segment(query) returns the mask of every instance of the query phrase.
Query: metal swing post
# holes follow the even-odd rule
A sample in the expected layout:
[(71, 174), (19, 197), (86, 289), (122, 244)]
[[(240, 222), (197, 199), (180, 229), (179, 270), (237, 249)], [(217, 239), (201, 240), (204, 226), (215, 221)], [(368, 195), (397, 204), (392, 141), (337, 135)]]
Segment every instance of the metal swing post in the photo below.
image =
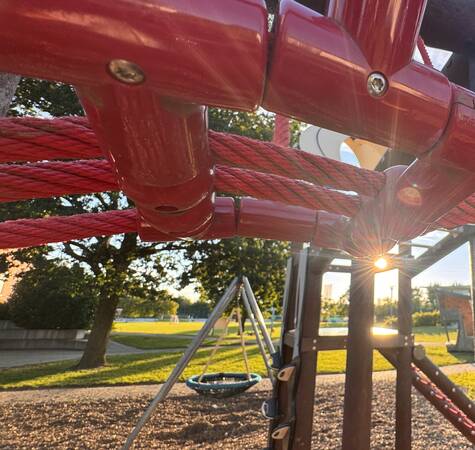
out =
[(205, 323), (192, 342), (180, 359), (170, 375), (137, 423), (137, 424), (128, 437), (126, 442), (121, 450), (127, 450), (131, 448), (137, 436), (148, 421), (159, 404), (164, 401), (173, 386), (181, 375), (191, 359), (202, 344), (215, 324), (235, 297), (239, 288), (238, 277), (234, 278)]
[(243, 302), (245, 307), (255, 335), (259, 350), (262, 356), (265, 365), (267, 370), (268, 376), (274, 385), (275, 379), (269, 360), (268, 356), (266, 353), (263, 341), (262, 341), (253, 311), (251, 308), (250, 303), (245, 290), (241, 287), (241, 294)]

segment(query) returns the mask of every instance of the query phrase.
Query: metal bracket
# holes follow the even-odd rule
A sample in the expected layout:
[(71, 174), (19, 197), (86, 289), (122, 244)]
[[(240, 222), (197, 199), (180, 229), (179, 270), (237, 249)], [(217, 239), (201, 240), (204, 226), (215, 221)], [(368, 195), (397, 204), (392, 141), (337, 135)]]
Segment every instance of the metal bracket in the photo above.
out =
[(290, 425), (288, 424), (284, 424), (280, 425), (272, 431), (271, 436), (274, 440), (282, 440), (287, 436), (290, 431)]
[(295, 373), (296, 369), (295, 365), (291, 364), (293, 365), (288, 365), (281, 368), (277, 374), (277, 379), (282, 382), (288, 382)]
[(277, 400), (276, 398), (272, 398), (266, 400), (262, 403), (261, 410), (262, 415), (267, 419), (273, 419), (277, 417), (278, 413), (278, 405)]

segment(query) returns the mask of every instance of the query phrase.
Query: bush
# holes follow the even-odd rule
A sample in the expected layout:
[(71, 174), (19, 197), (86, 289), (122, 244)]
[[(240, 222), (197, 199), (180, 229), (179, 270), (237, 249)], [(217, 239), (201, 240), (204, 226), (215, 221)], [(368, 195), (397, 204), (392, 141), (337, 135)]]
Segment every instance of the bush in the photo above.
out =
[(384, 321), (383, 324), (385, 327), (392, 328), (396, 328), (398, 324), (398, 320), (396, 316), (387, 316)]
[(440, 322), (440, 314), (436, 310), (431, 312), (418, 312), (413, 315), (413, 325), (417, 327), (422, 326), (437, 326)]
[(9, 320), (10, 316), (9, 315), (9, 308), (7, 303), (0, 303), (0, 320)]
[(94, 306), (97, 295), (91, 286), (93, 284), (90, 276), (77, 264), (70, 267), (62, 266), (50, 261), (43, 261), (39, 267), (35, 267), (25, 272), (15, 286), (12, 295), (8, 301), (10, 318), (18, 326), (31, 329), (81, 329), (89, 327), (92, 319)]

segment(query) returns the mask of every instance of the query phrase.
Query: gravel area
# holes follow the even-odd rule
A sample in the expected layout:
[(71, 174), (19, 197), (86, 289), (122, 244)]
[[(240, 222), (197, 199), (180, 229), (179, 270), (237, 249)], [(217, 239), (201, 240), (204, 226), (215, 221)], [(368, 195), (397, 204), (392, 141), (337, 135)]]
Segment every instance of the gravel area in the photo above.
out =
[[(127, 434), (147, 405), (155, 388), (150, 386), (139, 386), (128, 388), (107, 388), (9, 392), (0, 394), (0, 449), (118, 449), (124, 441)], [(268, 384), (263, 382), (260, 387), (238, 397), (224, 400), (212, 400), (192, 394), (184, 386), (177, 386), (167, 401), (160, 407), (149, 425), (140, 436), (135, 448), (142, 449), (262, 449), (266, 444), (267, 421), (260, 415), (259, 411), (262, 400), (269, 396)], [(315, 405), (315, 423), (312, 449), (340, 449), (343, 394), (344, 386), (341, 378), (326, 379), (318, 384)], [(414, 394), (414, 450), (473, 449), (459, 433), (455, 430), (418, 394)], [(374, 380), (374, 402), (372, 448), (379, 450), (394, 449), (394, 383), (383, 378)]]

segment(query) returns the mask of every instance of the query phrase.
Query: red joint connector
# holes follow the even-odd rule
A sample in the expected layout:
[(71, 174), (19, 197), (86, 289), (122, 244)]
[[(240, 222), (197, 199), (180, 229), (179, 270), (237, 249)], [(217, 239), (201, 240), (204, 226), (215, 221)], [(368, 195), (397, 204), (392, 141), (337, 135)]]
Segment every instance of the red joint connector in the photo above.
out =
[[(342, 248), (348, 222), (346, 217), (321, 211), (317, 211), (300, 207), (286, 205), (276, 202), (246, 198), (241, 199), (239, 207), (235, 207), (234, 199), (226, 197), (219, 197), (215, 200), (213, 219), (207, 231), (201, 238), (206, 239), (215, 239), (228, 238), (236, 236), (299, 242), (308, 242), (316, 246), (330, 248)], [(145, 241), (167, 241), (174, 240), (174, 237), (158, 231), (142, 221), (139, 227), (139, 237)]]
[[(356, 137), (416, 154), (427, 152), (440, 138), (446, 126), (451, 108), (452, 92), (449, 82), (440, 72), (411, 60), (410, 52), (413, 47), (423, 9), (421, 0), (389, 1), (391, 14), (388, 13), (388, 2), (377, 2), (377, 9), (372, 11), (369, 1), (363, 10), (362, 2), (356, 1), (355, 5), (362, 8), (355, 17), (370, 21), (359, 25), (360, 31), (356, 30), (356, 24), (347, 18), (347, 13), (353, 11), (353, 2), (333, 2), (344, 6), (342, 13), (338, 7), (334, 13), (344, 25), (290, 0), (281, 1), (263, 105), (266, 109)], [(374, 72), (383, 74), (383, 79), (375, 79), (373, 87), (380, 88), (379, 93), (369, 85), (370, 77)], [(395, 24), (401, 24), (407, 34), (391, 28)], [(382, 23), (372, 27), (371, 20), (378, 20), (383, 17)], [(395, 59), (395, 63), (390, 62), (386, 55)], [(414, 15), (413, 17), (406, 16), (405, 10)]]
[[(128, 86), (133, 90), (138, 84), (158, 94), (178, 99), (183, 102), (252, 110), (258, 106), (262, 97), (267, 62), (268, 40), (267, 34), (268, 16), (264, 0), (208, 0), (204, 3), (179, 0), (144, 0), (100, 2), (93, 0), (83, 0), (71, 3), (60, 0), (43, 0), (39, 2), (17, 0), (13, 3), (3, 3), (0, 18), (0, 70), (38, 78), (57, 80), (78, 86), (101, 86), (110, 82)], [(146, 118), (144, 112), (136, 118)]]
[(411, 62), (426, 4), (426, 0), (387, 0), (383, 2), (379, 0), (330, 0), (328, 8), (328, 15), (344, 27), (358, 45), (373, 70), (381, 72), (388, 76), (394, 73)]
[(168, 98), (159, 97), (141, 87), (132, 88), (108, 85), (97, 88), (85, 88), (80, 90), (80, 95), (92, 126), (95, 130), (101, 146), (116, 173), (120, 188), (135, 202), (141, 216), (159, 231), (178, 237), (196, 236), (206, 230), (212, 215), (212, 205), (211, 198), (213, 186), (211, 158), (208, 146), (206, 108), (198, 105), (181, 104)]
[(243, 198), (240, 202), (240, 210), (237, 230), (239, 235), (245, 237), (259, 237), (268, 239), (294, 241), (297, 242), (310, 242), (315, 232), (317, 216), (316, 211), (302, 207), (286, 205), (277, 202), (247, 198)]

